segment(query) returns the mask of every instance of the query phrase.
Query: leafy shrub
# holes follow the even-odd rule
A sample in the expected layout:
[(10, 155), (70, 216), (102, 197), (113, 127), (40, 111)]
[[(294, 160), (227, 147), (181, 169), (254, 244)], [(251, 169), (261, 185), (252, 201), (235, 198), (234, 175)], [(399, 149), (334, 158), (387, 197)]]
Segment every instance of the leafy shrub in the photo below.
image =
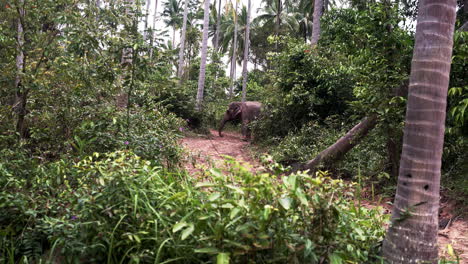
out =
[[(60, 259), (64, 262), (106, 263), (160, 263), (164, 262), (193, 263), (211, 262), (229, 259), (234, 263), (270, 263), (303, 262), (317, 263), (324, 258), (332, 262), (340, 260), (358, 262), (372, 261), (378, 252), (377, 246), (384, 236), (384, 219), (377, 209), (367, 209), (356, 206), (353, 200), (353, 184), (331, 179), (323, 173), (313, 177), (303, 174), (294, 174), (278, 180), (277, 176), (264, 173), (254, 174), (233, 160), (228, 161), (224, 173), (216, 169), (206, 172), (202, 181), (198, 183), (186, 175), (171, 173), (129, 152), (117, 152), (104, 155), (96, 154), (74, 163), (64, 160), (37, 167), (29, 181), (16, 176), (12, 171), (2, 170), (0, 197), (0, 261), (12, 263), (20, 259)], [(274, 168), (280, 165), (270, 164)]]
[(125, 148), (130, 149), (143, 158), (156, 161), (160, 164), (166, 161), (169, 166), (178, 163), (181, 154), (181, 150), (178, 145), (177, 140), (183, 127), (184, 122), (163, 108), (143, 108), (135, 107), (128, 113), (125, 111), (116, 111), (112, 108), (108, 108), (106, 112), (102, 112), (99, 118), (84, 122), (78, 127), (74, 133), (74, 139), (70, 144), (81, 154), (90, 154), (94, 152), (109, 152)]

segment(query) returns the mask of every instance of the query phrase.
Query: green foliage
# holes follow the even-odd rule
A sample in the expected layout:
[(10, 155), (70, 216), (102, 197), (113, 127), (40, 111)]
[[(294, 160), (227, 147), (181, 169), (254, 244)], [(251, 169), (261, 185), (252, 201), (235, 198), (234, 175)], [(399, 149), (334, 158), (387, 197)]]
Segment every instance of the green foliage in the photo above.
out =
[[(37, 167), (28, 181), (1, 165), (0, 216), (0, 261), (10, 263), (26, 257), (30, 260), (38, 259), (61, 260), (66, 263), (86, 261), (104, 263), (161, 263), (165, 261), (174, 261), (184, 263), (199, 263), (213, 261), (240, 263), (250, 260), (259, 263), (311, 262), (316, 263), (323, 259), (360, 262), (373, 261), (378, 251), (377, 245), (385, 233), (382, 225), (385, 219), (377, 209), (358, 208), (353, 201), (353, 185), (339, 180), (334, 180), (322, 173), (314, 177), (303, 174), (293, 174), (278, 181), (276, 176), (263, 173), (254, 174), (231, 159), (223, 170), (211, 169), (200, 183), (182, 173), (171, 173), (129, 152), (116, 152), (108, 154), (96, 154), (73, 163), (63, 160)], [(270, 164), (272, 168), (280, 165)]]

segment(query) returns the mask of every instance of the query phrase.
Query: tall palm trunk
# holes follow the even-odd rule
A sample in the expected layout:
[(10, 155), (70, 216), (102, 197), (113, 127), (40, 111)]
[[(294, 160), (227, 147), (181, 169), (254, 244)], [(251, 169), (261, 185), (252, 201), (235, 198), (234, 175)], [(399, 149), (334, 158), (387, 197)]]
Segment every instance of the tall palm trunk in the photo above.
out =
[(231, 84), (229, 92), (229, 97), (232, 98), (234, 93), (234, 84), (236, 77), (236, 66), (237, 66), (236, 62), (237, 50), (237, 46), (238, 18), (238, 0), (234, 0), (236, 1), (235, 10), (235, 21), (234, 32), (233, 45), (233, 49), (231, 61), (231, 77), (230, 75), (231, 80)]
[(146, 14), (144, 24), (144, 38), (146, 41), (147, 37), (148, 24), (149, 16), (149, 12), (150, 4), (151, 0), (146, 0)]
[(419, 12), (416, 30), (416, 39), (411, 69), (410, 82), (402, 151), (397, 189), (392, 216), (392, 223), (389, 229), (383, 245), (383, 256), (390, 263), (437, 263), (438, 253), (437, 243), (441, 158), (443, 148), (446, 110), (446, 101), (452, 53), (454, 24), (456, 15), (456, 0), (420, 0), (419, 5)]
[(155, 6), (153, 18), (152, 31), (151, 41), (150, 56), (150, 60), (152, 59), (153, 55), (153, 44), (155, 41), (156, 34), (155, 33), (156, 27), (155, 29), (157, 18), (157, 10), (158, 0), (155, 0)]
[(183, 24), (182, 29), (180, 43), (179, 57), (178, 68), (178, 72), (177, 76), (179, 77), (179, 83), (183, 82), (182, 81), (184, 62), (185, 42), (186, 34), (187, 18), (188, 12), (188, 0), (184, 0), (184, 5)]
[(278, 51), (278, 44), (279, 38), (278, 40), (279, 34), (279, 33), (281, 22), (282, 5), (282, 1), (281, 0), (277, 0), (277, 10), (275, 28), (275, 34), (277, 38), (276, 37), (275, 44), (275, 51)]
[(198, 84), (198, 88), (196, 102), (196, 110), (200, 112), (202, 104), (203, 98), (204, 89), (205, 81), (206, 64), (207, 56), (207, 52), (209, 19), (209, 10), (210, 0), (205, 0), (204, 11), (204, 18), (203, 31), (202, 46), (201, 57), (199, 77)]
[(214, 52), (216, 52), (218, 51), (219, 43), (219, 36), (221, 24), (221, 0), (219, 0), (218, 5), (217, 23), (216, 26), (215, 40), (214, 45)]
[(23, 138), (25, 134), (24, 122), (26, 114), (26, 108), (27, 96), (28, 92), (22, 84), (22, 76), (24, 72), (24, 33), (24, 29), (23, 24), (25, 14), (24, 5), (24, 0), (18, 0), (19, 9), (17, 23), (17, 43), (16, 67), (15, 90), (15, 103), (13, 107), (18, 116), (16, 125), (16, 129), (21, 138)]
[(242, 102), (246, 101), (247, 81), (247, 68), (249, 52), (250, 40), (250, 26), (251, 6), (251, 0), (248, 0), (248, 6), (247, 17), (245, 34), (244, 49), (243, 70), (243, 75), (242, 96)]
[(320, 20), (322, 15), (323, 9), (323, 0), (315, 0), (314, 4), (313, 21), (312, 37), (311, 42), (311, 46), (314, 47), (316, 46), (320, 37)]

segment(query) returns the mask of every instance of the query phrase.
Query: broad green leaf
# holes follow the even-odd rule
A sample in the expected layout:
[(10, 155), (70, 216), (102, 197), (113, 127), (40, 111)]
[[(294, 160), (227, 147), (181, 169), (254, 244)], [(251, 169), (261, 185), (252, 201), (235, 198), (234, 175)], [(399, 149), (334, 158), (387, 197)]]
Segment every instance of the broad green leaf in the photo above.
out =
[(194, 232), (194, 226), (193, 224), (189, 224), (188, 228), (187, 228), (182, 232), (181, 236), (181, 240), (184, 240), (190, 235)]
[(217, 256), (217, 264), (229, 264), (230, 260), (229, 253), (219, 253)]
[(209, 201), (212, 202), (218, 199), (221, 195), (219, 192), (214, 192), (216, 193), (212, 193), (208, 198)]
[(173, 229), (173, 233), (176, 233), (177, 232), (188, 225), (186, 222), (182, 221), (183, 222), (180, 222), (174, 225)]
[(333, 253), (329, 255), (329, 260), (331, 264), (341, 264), (343, 263), (343, 259), (337, 254), (335, 253)]
[(279, 199), (279, 202), (284, 209), (289, 210), (291, 206), (292, 202), (292, 199), (289, 197), (284, 197)]
[(302, 190), (301, 188), (297, 188), (296, 191), (296, 195), (300, 201), (301, 203), (302, 204), (306, 206), (308, 205), (308, 201), (306, 196)]
[(233, 209), (232, 209), (230, 213), (230, 219), (233, 219), (240, 213), (241, 209), (237, 207)]

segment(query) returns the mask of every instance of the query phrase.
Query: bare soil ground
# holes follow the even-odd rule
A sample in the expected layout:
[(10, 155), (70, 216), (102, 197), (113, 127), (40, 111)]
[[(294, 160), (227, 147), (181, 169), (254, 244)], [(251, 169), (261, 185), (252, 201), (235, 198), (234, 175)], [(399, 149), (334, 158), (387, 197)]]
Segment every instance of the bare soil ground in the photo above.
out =
[[(187, 137), (182, 139), (182, 143), (189, 153), (190, 157), (186, 165), (187, 170), (194, 175), (203, 175), (203, 172), (212, 167), (222, 165), (226, 155), (230, 156), (250, 167), (252, 171), (261, 170), (259, 161), (254, 158), (249, 148), (250, 142), (242, 141), (240, 133), (230, 132), (223, 132), (224, 137), (219, 137), (216, 130), (211, 130), (211, 135), (200, 137)], [(457, 206), (449, 201), (445, 201), (441, 203), (440, 218), (442, 227), (439, 231), (439, 246), (440, 256), (449, 257), (447, 244), (451, 246), (459, 257), (462, 264), (468, 264), (468, 212), (456, 215), (453, 213), (461, 210), (456, 210)], [(372, 201), (364, 202), (363, 206), (371, 206), (380, 205), (385, 209), (385, 213), (390, 213), (392, 209), (387, 200), (381, 200), (379, 205)]]

